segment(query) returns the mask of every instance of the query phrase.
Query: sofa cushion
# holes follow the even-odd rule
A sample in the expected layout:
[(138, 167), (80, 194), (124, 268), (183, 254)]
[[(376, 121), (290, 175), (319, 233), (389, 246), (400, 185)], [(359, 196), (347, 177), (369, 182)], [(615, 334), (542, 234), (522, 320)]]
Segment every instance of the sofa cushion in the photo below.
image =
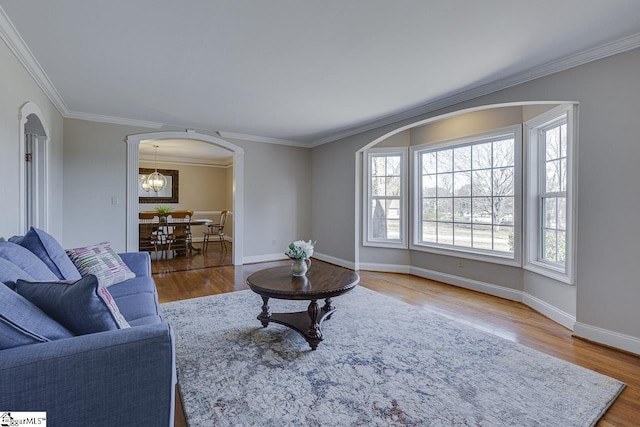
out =
[(131, 326), (132, 327), (136, 327), (160, 323), (162, 322), (162, 318), (158, 315), (150, 315), (152, 316), (148, 316), (133, 320), (129, 322)]
[(41, 259), (54, 274), (61, 280), (77, 280), (82, 277), (62, 247), (54, 237), (44, 231), (37, 228), (31, 227), (29, 231), (24, 236), (20, 245), (28, 249)]
[(156, 293), (156, 288), (154, 280), (151, 276), (139, 276), (113, 285), (109, 287), (109, 291), (115, 300), (117, 301), (120, 297), (142, 293)]
[(54, 319), (76, 334), (81, 335), (130, 327), (120, 312), (117, 305), (106, 288), (102, 287), (94, 275), (89, 275), (74, 283), (56, 282), (30, 282), (18, 280), (16, 284), (16, 291), (32, 302)]
[(32, 252), (18, 244), (6, 241), (0, 241), (0, 257), (13, 263), (30, 275), (33, 279), (45, 281), (53, 280), (58, 280), (57, 276), (34, 254)]
[(26, 299), (4, 285), (0, 283), (0, 349), (4, 349), (72, 337), (73, 334)]
[(134, 321), (148, 316), (159, 315), (160, 311), (156, 293), (143, 292), (135, 294), (121, 296), (117, 298), (114, 298), (121, 312), (128, 322)]
[(31, 276), (19, 267), (13, 263), (5, 259), (0, 258), (0, 282), (2, 282), (6, 285), (13, 290), (15, 289), (15, 282), (19, 279), (30, 281), (34, 280), (32, 276)]
[(85, 247), (70, 249), (66, 251), (69, 257), (80, 273), (83, 277), (90, 274), (95, 275), (102, 286), (109, 286), (135, 277), (135, 275), (127, 266), (112, 248), (108, 242), (103, 242), (98, 244)]

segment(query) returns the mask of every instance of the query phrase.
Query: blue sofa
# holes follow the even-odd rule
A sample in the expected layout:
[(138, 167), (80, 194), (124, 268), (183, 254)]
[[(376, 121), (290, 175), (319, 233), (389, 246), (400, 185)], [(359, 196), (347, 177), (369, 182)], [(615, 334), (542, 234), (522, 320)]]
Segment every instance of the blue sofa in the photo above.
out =
[[(162, 320), (155, 283), (151, 275), (150, 254), (139, 252), (118, 254), (136, 277), (111, 285), (107, 288), (121, 313), (131, 327), (81, 335), (7, 348), (0, 350), (0, 411), (46, 411), (47, 426), (173, 426), (176, 376), (173, 334), (168, 324)], [(9, 269), (5, 267), (3, 274), (6, 286), (16, 288), (7, 277)], [(6, 242), (2, 242), (5, 253), (13, 247)], [(20, 271), (16, 270), (14, 281), (22, 278)], [(30, 270), (24, 264), (21, 270)]]

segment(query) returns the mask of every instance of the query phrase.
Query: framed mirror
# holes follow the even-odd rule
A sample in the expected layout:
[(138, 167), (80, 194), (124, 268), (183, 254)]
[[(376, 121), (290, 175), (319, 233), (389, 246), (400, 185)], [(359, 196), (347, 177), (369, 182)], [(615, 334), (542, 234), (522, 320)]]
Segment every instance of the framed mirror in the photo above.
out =
[(156, 169), (143, 168), (139, 168), (138, 192), (139, 198), (139, 203), (179, 203), (178, 190), (178, 170), (158, 169), (158, 172), (165, 176), (167, 180), (167, 184), (165, 188), (158, 192), (154, 192), (153, 190), (145, 191), (142, 187), (142, 182), (146, 179), (149, 174), (153, 173)]

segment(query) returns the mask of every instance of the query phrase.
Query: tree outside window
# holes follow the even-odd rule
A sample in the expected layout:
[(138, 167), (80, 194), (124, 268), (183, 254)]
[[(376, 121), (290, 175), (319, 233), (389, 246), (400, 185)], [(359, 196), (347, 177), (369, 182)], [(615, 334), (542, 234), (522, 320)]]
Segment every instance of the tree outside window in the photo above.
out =
[(418, 240), (418, 244), (441, 245), (504, 253), (514, 255), (515, 213), (515, 149), (516, 139), (514, 133), (468, 142), (459, 143), (453, 142), (445, 147), (432, 149), (426, 148), (416, 152), (420, 171), (421, 207)]
[(365, 154), (365, 194), (366, 198), (365, 205), (367, 210), (365, 216), (365, 237), (364, 244), (388, 246), (386, 245), (406, 247), (406, 200), (405, 191), (406, 175), (405, 164), (406, 150), (390, 149), (372, 149)]

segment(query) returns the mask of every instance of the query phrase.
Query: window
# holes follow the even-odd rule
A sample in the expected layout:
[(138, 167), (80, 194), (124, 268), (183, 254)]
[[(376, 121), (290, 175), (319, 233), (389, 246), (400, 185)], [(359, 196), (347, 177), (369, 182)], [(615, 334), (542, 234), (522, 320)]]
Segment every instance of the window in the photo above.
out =
[(543, 177), (539, 198), (539, 202), (542, 209), (541, 216), (541, 234), (540, 238), (543, 243), (540, 247), (541, 251), (539, 256), (541, 260), (562, 266), (566, 263), (566, 185), (567, 181), (566, 168), (566, 152), (567, 146), (566, 133), (567, 125), (565, 117), (560, 121), (540, 130), (541, 148), (541, 173)]
[(520, 127), (516, 126), (466, 138), (419, 146), (413, 149), (415, 189), (414, 193), (415, 213), (413, 244), (415, 249), (434, 249), (462, 253), (489, 260), (501, 259), (519, 262), (520, 222), (520, 145)]
[(529, 173), (526, 189), (526, 231), (526, 259), (525, 268), (568, 283), (573, 283), (573, 234), (574, 215), (573, 164), (574, 160), (573, 123), (573, 107), (564, 106), (553, 110), (533, 119), (526, 123)]
[(407, 215), (406, 200), (406, 149), (390, 148), (370, 149), (365, 154), (365, 173), (364, 190), (365, 204), (364, 215), (363, 244), (369, 246), (397, 247), (406, 248), (406, 238), (407, 230), (406, 219)]

